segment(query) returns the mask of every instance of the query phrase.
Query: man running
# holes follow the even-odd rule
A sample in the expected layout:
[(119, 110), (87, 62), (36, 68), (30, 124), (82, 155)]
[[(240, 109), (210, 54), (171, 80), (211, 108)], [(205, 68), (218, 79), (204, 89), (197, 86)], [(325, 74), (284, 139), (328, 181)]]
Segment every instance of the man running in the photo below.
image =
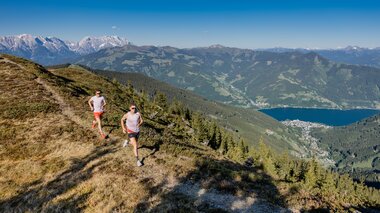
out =
[(106, 104), (105, 98), (102, 95), (101, 97), (101, 92), (100, 90), (96, 90), (96, 95), (90, 98), (90, 99), (88, 102), (89, 105), (91, 109), (94, 113), (94, 119), (92, 123), (92, 128), (96, 128), (96, 124), (98, 124), (98, 128), (100, 132), (102, 140), (106, 138), (106, 136), (102, 130), (101, 121), (102, 116), (104, 112), (104, 108)]
[[(140, 130), (139, 126), (140, 127), (143, 122), (143, 120), (141, 115), (136, 109), (136, 105), (131, 103), (130, 107), (130, 111), (123, 116), (121, 120), (121, 124), (123, 131), (124, 134), (128, 133), (128, 137), (130, 140), (130, 142), (133, 145), (134, 149), (134, 154), (136, 158), (137, 162), (137, 166), (139, 166), (139, 167), (143, 165), (138, 156), (138, 141)], [(129, 143), (128, 139), (126, 140), (123, 146), (127, 146)]]

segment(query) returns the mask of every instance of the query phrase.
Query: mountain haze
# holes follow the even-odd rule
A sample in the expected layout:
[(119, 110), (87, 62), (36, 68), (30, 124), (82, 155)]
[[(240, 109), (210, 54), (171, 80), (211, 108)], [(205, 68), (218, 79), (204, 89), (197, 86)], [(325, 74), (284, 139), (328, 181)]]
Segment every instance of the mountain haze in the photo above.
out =
[(380, 47), (374, 48), (366, 48), (355, 46), (348, 46), (344, 48), (330, 49), (314, 49), (294, 48), (296, 49), (288, 48), (269, 48), (257, 49), (263, 51), (267, 51), (280, 53), (289, 52), (296, 52), (296, 51), (304, 53), (315, 52), (324, 57), (328, 59), (333, 61), (342, 63), (358, 65), (369, 66), (380, 68)]
[(111, 70), (123, 72), (138, 72), (188, 90), (207, 98), (228, 104), (237, 106), (262, 108), (267, 107), (289, 107), (348, 108), (380, 108), (380, 69), (370, 67), (342, 64), (330, 61), (313, 52), (307, 53), (291, 52), (279, 53), (232, 48), (216, 45), (204, 48), (181, 49), (170, 47), (140, 46), (127, 45), (123, 47), (109, 48), (82, 57), (77, 63), (96, 69)]

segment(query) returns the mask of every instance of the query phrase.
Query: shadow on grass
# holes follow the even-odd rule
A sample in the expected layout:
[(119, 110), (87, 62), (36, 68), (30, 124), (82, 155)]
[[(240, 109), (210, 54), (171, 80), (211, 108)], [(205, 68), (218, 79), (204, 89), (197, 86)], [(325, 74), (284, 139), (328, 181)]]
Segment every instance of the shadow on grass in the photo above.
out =
[(163, 142), (160, 140), (155, 143), (156, 144), (150, 145), (143, 145), (137, 148), (140, 149), (149, 149), (151, 152), (150, 153), (146, 155), (141, 158), (141, 162), (144, 164), (144, 160), (149, 157), (154, 155), (154, 154), (160, 150), (160, 144), (161, 146)]
[(195, 168), (180, 179), (171, 187), (165, 187), (168, 181), (166, 180), (154, 186), (148, 184), (144, 187), (149, 191), (149, 196), (154, 194), (159, 195), (159, 203), (152, 203), (149, 198), (143, 199), (136, 207), (135, 212), (290, 212), (287, 208), (285, 199), (279, 192), (277, 188), (273, 183), (274, 180), (259, 167), (248, 167), (226, 160), (219, 160), (207, 158), (202, 158), (195, 163)]
[(112, 134), (112, 132), (120, 128), (120, 125), (112, 125), (106, 124), (108, 125), (103, 125), (104, 128), (109, 127), (110, 129), (108, 132), (108, 134)]
[(80, 211), (83, 202), (84, 202), (90, 192), (80, 195), (62, 200), (56, 203), (49, 203), (55, 198), (65, 193), (74, 188), (81, 183), (92, 177), (94, 169), (104, 164), (106, 161), (100, 161), (92, 164), (92, 162), (100, 158), (116, 151), (116, 147), (105, 147), (96, 149), (91, 153), (80, 159), (75, 160), (69, 168), (52, 180), (46, 183), (36, 182), (23, 187), (24, 189), (17, 195), (13, 197), (0, 201), (0, 212), (30, 212), (53, 211)]

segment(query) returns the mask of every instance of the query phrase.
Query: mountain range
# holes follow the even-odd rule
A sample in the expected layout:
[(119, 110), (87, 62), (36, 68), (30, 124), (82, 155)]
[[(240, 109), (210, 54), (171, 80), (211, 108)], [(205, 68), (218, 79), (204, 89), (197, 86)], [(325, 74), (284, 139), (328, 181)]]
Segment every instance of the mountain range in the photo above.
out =
[(83, 38), (79, 42), (65, 41), (55, 37), (49, 37), (35, 36), (27, 34), (21, 34), (23, 35), (9, 36), (0, 36), (0, 52), (15, 55), (36, 61), (45, 65), (50, 65), (63, 63), (83, 55), (95, 52), (101, 49), (118, 46), (122, 46), (128, 44), (127, 39), (116, 36), (88, 37)]
[(202, 48), (181, 49), (172, 47), (141, 46), (127, 45), (122, 47), (107, 48), (81, 57), (75, 62), (95, 69), (110, 70), (122, 72), (138, 72), (178, 87), (189, 90), (209, 99), (237, 106), (262, 108), (277, 107), (290, 107), (341, 108), (380, 108), (380, 69), (372, 67), (337, 63), (327, 59), (314, 52), (305, 53), (299, 52), (279, 52), (257, 51), (246, 49), (231, 48), (218, 45)]
[[(72, 41), (65, 41), (59, 38), (55, 37), (34, 36), (27, 34), (20, 34), (22, 35), (6, 36), (0, 36), (0, 52), (11, 54), (37, 61), (46, 65), (52, 65), (62, 63), (75, 57), (95, 52), (104, 48), (119, 46), (123, 46), (129, 43), (127, 39), (116, 36), (91, 37), (89, 36), (85, 37), (78, 42)], [(371, 66), (380, 68), (380, 47), (374, 48), (367, 48), (356, 46), (348, 46), (344, 48), (317, 49), (303, 48), (284, 48), (280, 47), (272, 48), (267, 48), (253, 49), (257, 51), (265, 51), (281, 53), (286, 52), (303, 52), (301, 53), (315, 52), (324, 57), (333, 61), (343, 63), (360, 65)], [(215, 47), (222, 45), (211, 45)]]
[(343, 63), (360, 65), (371, 66), (375, 67), (380, 68), (380, 47), (374, 48), (366, 48), (355, 46), (348, 46), (344, 48), (330, 49), (317, 49), (295, 48), (280, 48), (282, 47), (274, 48), (268, 48), (258, 49), (258, 50), (274, 52), (280, 53), (287, 52), (300, 52), (304, 53), (313, 52), (317, 53), (322, 56), (333, 61)]
[[(346, 108), (380, 108), (379, 70), (375, 68), (380, 60), (379, 55), (380, 48), (363, 48), (352, 46), (340, 49), (300, 49), (277, 48), (258, 50), (231, 48), (217, 45), (201, 48), (180, 49), (172, 47), (138, 46), (131, 45), (126, 39), (115, 36), (87, 37), (78, 42), (64, 41), (55, 37), (46, 37), (23, 34), (16, 36), (6, 36), (0, 37), (0, 52), (16, 55), (33, 60), (45, 65), (50, 65), (68, 62), (81, 64), (96, 69), (112, 70), (124, 72), (138, 72), (168, 83), (178, 87), (190, 90), (206, 98), (237, 106), (262, 108), (273, 107), (289, 107)], [(351, 65), (345, 63), (370, 65), (371, 66)]]

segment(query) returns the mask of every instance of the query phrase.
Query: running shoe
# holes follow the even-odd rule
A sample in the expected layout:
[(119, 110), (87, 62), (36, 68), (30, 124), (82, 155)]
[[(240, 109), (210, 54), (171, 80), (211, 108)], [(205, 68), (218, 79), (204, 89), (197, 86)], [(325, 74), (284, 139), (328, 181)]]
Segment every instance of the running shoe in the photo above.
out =
[(129, 144), (129, 140), (127, 139), (125, 140), (124, 141), (122, 146), (124, 147), (127, 147)]
[(141, 161), (139, 160), (137, 160), (137, 166), (140, 167), (143, 165)]
[(105, 139), (106, 137), (107, 136), (103, 133), (101, 133), (101, 139)]

